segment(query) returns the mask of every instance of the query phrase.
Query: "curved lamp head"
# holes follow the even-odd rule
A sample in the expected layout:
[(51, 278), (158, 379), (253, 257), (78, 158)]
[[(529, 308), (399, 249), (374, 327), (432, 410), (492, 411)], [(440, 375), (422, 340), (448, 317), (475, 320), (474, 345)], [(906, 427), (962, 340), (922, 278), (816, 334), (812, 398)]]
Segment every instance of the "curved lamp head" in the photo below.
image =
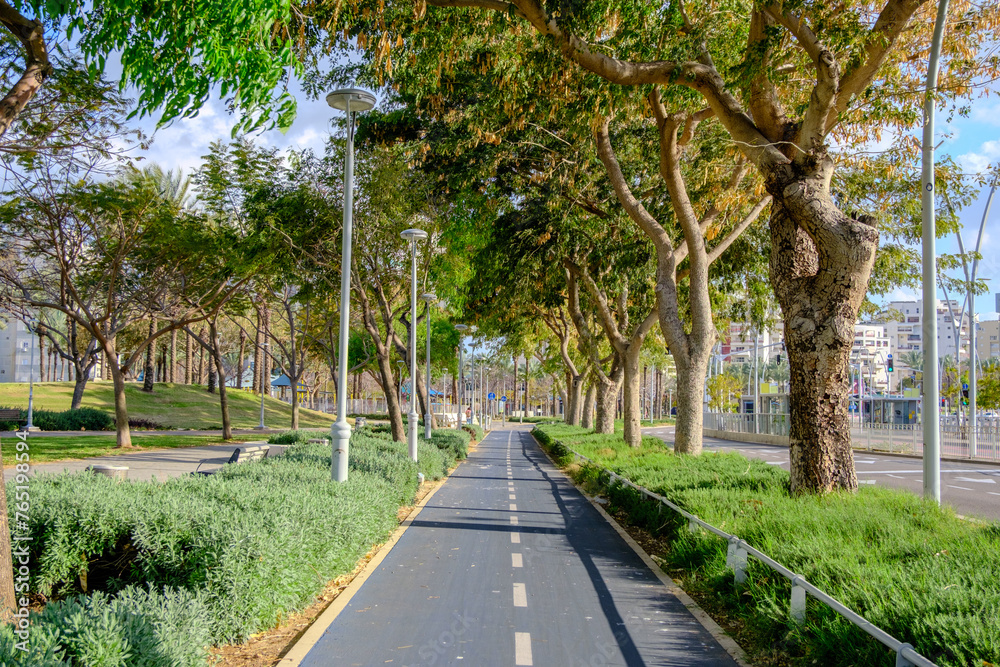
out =
[(357, 88), (346, 88), (333, 91), (326, 96), (326, 100), (329, 106), (335, 109), (346, 111), (349, 103), (350, 111), (355, 112), (363, 112), (372, 109), (376, 104), (376, 99), (373, 94), (365, 90)]
[(454, 328), (460, 332), (464, 332), (469, 328), (467, 325), (463, 324), (456, 324)]
[(427, 238), (427, 232), (421, 229), (411, 228), (412, 229), (407, 229), (401, 232), (401, 237), (409, 241), (415, 241), (422, 240)]
[(421, 300), (429, 304), (437, 299), (436, 295), (433, 293), (425, 293), (420, 296)]

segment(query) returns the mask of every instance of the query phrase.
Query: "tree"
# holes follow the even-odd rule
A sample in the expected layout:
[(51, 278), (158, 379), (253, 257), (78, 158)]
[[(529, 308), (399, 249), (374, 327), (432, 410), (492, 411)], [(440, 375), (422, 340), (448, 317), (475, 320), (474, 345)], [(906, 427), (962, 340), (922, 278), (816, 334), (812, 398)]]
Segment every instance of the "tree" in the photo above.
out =
[[(565, 94), (555, 54), (596, 76), (588, 80), (595, 89), (612, 82), (595, 105), (605, 117), (629, 94), (669, 99), (667, 115), (653, 108), (662, 127), (675, 105), (682, 111), (715, 118), (760, 177), (770, 197), (771, 281), (782, 309), (791, 368), (791, 468), (793, 493), (857, 489), (847, 418), (848, 361), (856, 318), (863, 300), (877, 250), (878, 232), (871, 216), (841, 211), (831, 187), (836, 161), (828, 146), (831, 139), (851, 143), (887, 127), (906, 128), (919, 119), (921, 60), (915, 56), (932, 23), (917, 18), (930, 15), (923, 0), (886, 0), (877, 13), (867, 5), (792, 5), (779, 2), (740, 6), (736, 11), (746, 21), (734, 21), (732, 10), (721, 11), (717, 3), (614, 6), (595, 4), (554, 9), (536, 0), (431, 0), (427, 4), (447, 7), (426, 17), (419, 9), (413, 15), (418, 28), (397, 13), (381, 17), (385, 25), (407, 30), (412, 50), (429, 52), (435, 60), (439, 90), (451, 86), (446, 73), (470, 55), (458, 45), (473, 35), (494, 52), (476, 64), (502, 89), (531, 80), (549, 86), (550, 96)], [(997, 6), (969, 7), (946, 52), (960, 57), (975, 51), (979, 39), (997, 26)], [(970, 90), (970, 73), (960, 66), (949, 71), (940, 85), (946, 94)], [(380, 52), (383, 72), (408, 60), (390, 48)], [(995, 77), (1000, 61), (994, 57), (983, 65), (985, 79)], [(545, 39), (534, 42), (525, 38), (525, 25)], [(503, 103), (516, 105), (523, 101), (510, 94)], [(453, 6), (489, 9), (486, 14)], [(523, 66), (512, 65), (511, 52)]]
[[(210, 228), (202, 217), (191, 214), (180, 215), (143, 181), (127, 178), (101, 183), (78, 182), (44, 170), (24, 179), (0, 208), (0, 227), (8, 241), (7, 253), (0, 270), (0, 282), (6, 289), (6, 300), (20, 307), (61, 312), (98, 341), (114, 384), (118, 447), (131, 446), (125, 391), (125, 376), (148, 345), (160, 336), (214, 314), (249, 278), (250, 272), (234, 277), (233, 263), (238, 256), (235, 239), (216, 228)], [(133, 352), (120, 358), (117, 337), (126, 329), (152, 312), (156, 313), (166, 322), (143, 340)]]

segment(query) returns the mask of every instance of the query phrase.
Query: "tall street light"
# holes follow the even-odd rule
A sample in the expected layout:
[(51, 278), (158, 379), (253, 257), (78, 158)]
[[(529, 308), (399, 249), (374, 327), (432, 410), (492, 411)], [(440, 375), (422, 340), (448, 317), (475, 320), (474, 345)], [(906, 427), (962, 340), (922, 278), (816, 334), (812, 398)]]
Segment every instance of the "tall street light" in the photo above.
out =
[(37, 333), (37, 329), (38, 321), (33, 318), (26, 323), (29, 333), (31, 333), (29, 359), (29, 393), (27, 417), (27, 421), (25, 427), (26, 431), (40, 430), (33, 425), (33, 390), (34, 360), (34, 340)]
[(923, 456), (923, 492), (925, 498), (930, 498), (939, 504), (941, 500), (940, 475), (940, 414), (937, 336), (936, 248), (934, 150), (935, 90), (937, 86), (940, 53), (947, 16), (948, 0), (939, 1), (928, 66), (924, 107), (924, 123), (922, 141), (922, 198), (922, 273), (923, 339), (925, 363), (922, 404)]
[[(261, 377), (260, 384), (261, 403), (260, 404), (260, 420), (259, 425), (255, 428), (262, 430), (266, 429), (264, 420), (265, 404), (265, 381), (269, 383), (269, 378), (265, 379), (263, 376), (262, 369), (255, 369), (255, 373), (259, 373)], [(261, 357), (263, 363), (263, 357), (267, 354), (267, 350), (269, 343), (265, 342), (261, 344), (263, 349)], [(266, 367), (266, 363), (262, 365)]]
[(465, 390), (463, 360), (463, 334), (469, 327), (464, 324), (456, 324), (455, 329), (460, 333), (459, 344), (459, 359), (458, 370), (459, 390), (458, 405), (457, 428), (461, 431), (463, 423), (464, 395)]
[[(472, 325), (469, 330), (473, 335), (472, 346), (471, 368), (472, 380), (472, 394), (470, 418), (470, 424), (475, 422), (476, 412), (476, 400), (478, 397), (477, 393), (475, 360), (476, 354), (476, 340), (474, 336), (478, 329), (478, 326)], [(480, 418), (480, 424), (482, 424), (482, 420)]]
[(351, 428), (347, 420), (347, 389), (350, 286), (352, 239), (353, 196), (354, 126), (356, 113), (370, 110), (376, 105), (376, 98), (370, 92), (355, 88), (335, 90), (326, 96), (327, 104), (335, 109), (345, 111), (347, 118), (347, 141), (345, 163), (343, 224), (341, 274), (337, 398), (337, 420), (331, 428), (333, 450), (331, 464), (333, 481), (345, 482), (348, 477), (348, 462)]
[(425, 303), (427, 308), (426, 319), (426, 362), (425, 379), (427, 399), (425, 418), (425, 439), (430, 440), (432, 435), (431, 382), (431, 341), (430, 334), (431, 328), (430, 307), (432, 302), (436, 300), (436, 295), (432, 293), (423, 293), (420, 298)]
[(417, 242), (427, 238), (427, 232), (419, 229), (411, 228), (401, 232), (401, 237), (409, 241), (411, 248), (411, 279), (410, 302), (410, 325), (409, 348), (411, 385), (408, 435), (409, 455), (416, 462), (418, 457), (417, 440), (419, 414), (417, 414), (415, 396), (417, 390), (416, 381), (416, 335), (417, 283), (417, 265), (416, 250)]

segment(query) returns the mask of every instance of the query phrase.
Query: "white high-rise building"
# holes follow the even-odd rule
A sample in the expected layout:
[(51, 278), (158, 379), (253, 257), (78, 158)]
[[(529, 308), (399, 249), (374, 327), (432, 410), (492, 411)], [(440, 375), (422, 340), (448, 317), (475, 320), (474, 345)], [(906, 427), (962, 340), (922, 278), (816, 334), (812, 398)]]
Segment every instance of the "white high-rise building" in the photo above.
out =
[[(38, 369), (38, 359), (39, 355), (37, 338), (31, 333), (23, 322), (15, 318), (9, 316), (4, 319), (6, 327), (0, 331), (0, 382), (29, 382), (29, 370), (33, 370), (35, 380), (39, 380)], [(31, 349), (34, 345), (34, 362), (33, 369), (30, 364)]]
[[(895, 357), (904, 352), (924, 350), (923, 316), (921, 312), (922, 301), (896, 301), (890, 303), (878, 318), (885, 324), (890, 341), (890, 348)], [(968, 358), (968, 313), (959, 311), (963, 305), (954, 300), (946, 301), (938, 300), (936, 309), (938, 354), (939, 358), (949, 356), (963, 360)]]

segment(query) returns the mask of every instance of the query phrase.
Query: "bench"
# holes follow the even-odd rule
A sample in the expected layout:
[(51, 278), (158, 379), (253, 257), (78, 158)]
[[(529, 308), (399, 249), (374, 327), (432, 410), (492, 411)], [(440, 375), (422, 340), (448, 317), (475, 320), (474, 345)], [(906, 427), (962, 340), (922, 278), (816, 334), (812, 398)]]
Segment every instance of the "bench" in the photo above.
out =
[[(266, 445), (258, 446), (239, 447), (235, 448), (231, 456), (223, 465), (234, 464), (241, 464), (260, 460), (266, 457), (270, 448)], [(218, 461), (218, 458), (208, 458), (200, 461), (196, 469), (192, 474), (211, 475), (216, 473), (222, 466), (212, 469), (203, 471), (199, 469), (204, 463)]]
[(5, 421), (21, 421), (21, 409), (0, 409), (0, 422)]

